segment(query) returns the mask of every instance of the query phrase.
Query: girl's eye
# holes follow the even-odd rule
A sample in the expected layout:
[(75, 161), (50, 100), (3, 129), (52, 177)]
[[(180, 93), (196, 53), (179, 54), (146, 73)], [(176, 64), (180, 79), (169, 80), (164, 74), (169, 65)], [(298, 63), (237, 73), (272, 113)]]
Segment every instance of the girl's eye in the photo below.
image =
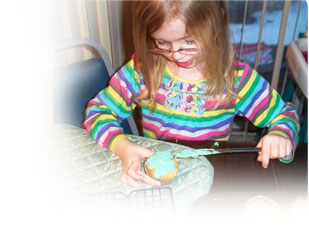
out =
[(157, 40), (156, 42), (158, 46), (165, 46), (167, 43), (168, 42), (162, 41)]
[(189, 45), (194, 45), (195, 43), (195, 41), (193, 40), (185, 40), (186, 44)]

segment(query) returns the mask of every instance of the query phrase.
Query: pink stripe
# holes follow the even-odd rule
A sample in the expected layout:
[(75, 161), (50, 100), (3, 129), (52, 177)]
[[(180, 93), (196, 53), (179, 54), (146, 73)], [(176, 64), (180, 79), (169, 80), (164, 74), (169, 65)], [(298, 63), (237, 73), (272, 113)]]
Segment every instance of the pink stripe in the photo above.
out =
[(241, 78), (240, 83), (242, 82), (245, 77), (246, 77), (249, 70), (249, 66), (250, 65), (246, 64), (244, 71)]
[[(153, 124), (149, 123), (143, 121), (142, 125), (144, 126), (142, 127), (154, 133), (157, 139), (162, 133), (163, 132), (161, 132), (159, 127)], [(150, 129), (152, 130), (149, 130)]]
[[(208, 107), (215, 106), (218, 102), (218, 100), (214, 100), (210, 101), (206, 101), (205, 103), (205, 106)], [(225, 100), (224, 100), (218, 105), (221, 106), (227, 105), (227, 101)], [(235, 105), (236, 103), (236, 99), (233, 99), (230, 103), (231, 105)]]
[(207, 133), (197, 137), (195, 136), (189, 137), (191, 136), (185, 136), (181, 135), (173, 134), (169, 132), (168, 132), (167, 136), (170, 138), (173, 138), (183, 140), (190, 140), (195, 141), (202, 140), (206, 140), (212, 137), (217, 137), (224, 134), (228, 133), (228, 132), (230, 128), (225, 129), (227, 130), (221, 131), (216, 131)]
[(201, 140), (207, 140), (208, 138), (215, 137), (226, 134), (229, 130), (231, 128), (227, 128), (227, 129), (223, 131), (219, 131), (213, 130), (215, 131), (211, 132), (198, 136), (187, 136), (176, 134), (171, 133), (170, 130), (162, 131), (159, 130), (161, 129), (157, 126), (149, 123), (143, 122), (143, 126), (148, 130), (154, 133), (157, 139), (158, 138), (165, 136), (165, 138), (179, 139), (182, 140), (196, 140), (194, 141)]
[(283, 115), (287, 115), (285, 116), (290, 115), (291, 115), (296, 118), (296, 113), (295, 112), (291, 112), (287, 111), (280, 114)]
[(122, 131), (120, 128), (119, 130), (111, 131), (110, 130), (108, 135), (107, 133), (107, 137), (104, 139), (102, 144), (104, 148), (107, 148), (108, 145), (107, 145), (110, 140), (113, 136), (118, 134), (123, 132)]
[[(218, 100), (214, 100), (210, 101), (206, 101), (205, 104), (206, 108), (208, 107), (215, 106), (218, 102)], [(225, 100), (224, 100), (221, 102), (220, 103), (218, 107), (228, 105), (227, 101)], [(234, 99), (228, 104), (233, 105), (237, 104), (236, 103), (236, 99)]]
[[(112, 77), (110, 81), (110, 84), (116, 92), (116, 93), (120, 94), (123, 99), (125, 100), (126, 104), (130, 103), (131, 99), (128, 96), (128, 90), (122, 87), (120, 83), (120, 80), (122, 80), (115, 77)], [(117, 91), (121, 90), (120, 91), (120, 92)]]
[(92, 99), (88, 102), (87, 107), (89, 107), (91, 105), (99, 105), (99, 103), (94, 99)]
[[(290, 139), (294, 139), (293, 138), (291, 135), (291, 131), (285, 128), (283, 128), (279, 126), (274, 126), (270, 129), (270, 133), (272, 130), (279, 130), (284, 132), (288, 135)], [(295, 141), (293, 140), (291, 140), (293, 147), (295, 147)]]
[(254, 109), (252, 113), (248, 118), (250, 120), (252, 120), (257, 112), (269, 101), (269, 95), (267, 95)]
[(86, 120), (82, 125), (90, 134), (91, 129), (90, 128), (91, 123), (91, 119)]
[(208, 107), (215, 106), (218, 102), (218, 100), (214, 100), (216, 101), (207, 101), (205, 102), (205, 106)]
[(234, 67), (235, 66), (242, 66), (246, 64), (240, 61), (236, 60), (233, 62)]
[(156, 98), (157, 98), (159, 102), (163, 103), (165, 100), (166, 99), (164, 95), (160, 93), (159, 92), (156, 96)]

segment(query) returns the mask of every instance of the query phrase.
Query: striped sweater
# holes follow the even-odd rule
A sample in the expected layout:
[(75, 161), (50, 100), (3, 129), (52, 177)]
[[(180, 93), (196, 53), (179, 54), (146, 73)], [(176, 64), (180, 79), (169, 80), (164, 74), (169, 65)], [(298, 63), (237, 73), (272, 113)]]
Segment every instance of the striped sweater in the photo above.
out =
[[(168, 138), (186, 140), (214, 140), (219, 141), (228, 140), (231, 132), (231, 124), (236, 115), (245, 117), (258, 127), (269, 127), (269, 133), (277, 134), (290, 139), (295, 150), (297, 145), (299, 128), (298, 118), (296, 113), (289, 103), (284, 102), (275, 90), (270, 87), (269, 83), (247, 64), (236, 62), (237, 68), (235, 72), (235, 91), (237, 95), (228, 106), (221, 102), (216, 109), (210, 108), (219, 101), (208, 98), (204, 92), (207, 85), (204, 81), (192, 81), (179, 78), (166, 68), (163, 79), (156, 97), (156, 108), (153, 113), (148, 105), (141, 106), (143, 131), (145, 137), (156, 139)], [(85, 112), (84, 128), (88, 131), (98, 144), (113, 151), (117, 141), (124, 137), (130, 138), (123, 133), (120, 123), (131, 114), (136, 106), (133, 98), (138, 97), (145, 88), (143, 76), (137, 68), (134, 55), (131, 60), (112, 76), (109, 86), (103, 90), (93, 99), (88, 102)], [(293, 156), (281, 160), (287, 162), (292, 160)]]

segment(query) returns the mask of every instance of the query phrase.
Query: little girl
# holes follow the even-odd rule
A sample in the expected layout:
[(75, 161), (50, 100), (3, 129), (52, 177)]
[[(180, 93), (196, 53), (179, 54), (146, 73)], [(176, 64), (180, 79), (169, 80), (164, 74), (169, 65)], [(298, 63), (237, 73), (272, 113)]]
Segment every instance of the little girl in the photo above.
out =
[(100, 145), (113, 151), (122, 161), (122, 170), (121, 181), (135, 187), (142, 187), (148, 184), (156, 186), (161, 184), (157, 181), (151, 178), (141, 171), (141, 161), (153, 154), (153, 152), (130, 141), (130, 137), (124, 134), (119, 123), (129, 116), (137, 105), (141, 106), (142, 115), (143, 135), (148, 138), (159, 139), (171, 138), (185, 140), (228, 140), (231, 130), (231, 124), (235, 116), (245, 116), (255, 125), (259, 127), (268, 127), (268, 134), (261, 139), (257, 145), (261, 150), (257, 159), (266, 169), (270, 159), (278, 158), (285, 162), (290, 162), (293, 158), (293, 152), (297, 144), (299, 127), (298, 118), (295, 111), (290, 104), (284, 102), (275, 90), (254, 70), (247, 64), (235, 60), (232, 48), (229, 42), (227, 12), (223, 2), (217, 1), (161, 1), (138, 1), (133, 4), (133, 37), (135, 48), (135, 53), (130, 61), (119, 70), (110, 80), (110, 85), (89, 102), (85, 111), (84, 127)]

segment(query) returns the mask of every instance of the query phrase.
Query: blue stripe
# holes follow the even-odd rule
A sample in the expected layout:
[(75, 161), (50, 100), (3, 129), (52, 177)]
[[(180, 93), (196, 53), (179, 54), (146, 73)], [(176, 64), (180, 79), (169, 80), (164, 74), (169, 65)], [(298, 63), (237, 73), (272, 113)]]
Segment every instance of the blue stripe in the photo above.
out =
[[(209, 129), (218, 128), (223, 126), (229, 123), (231, 123), (235, 115), (231, 113), (224, 116), (218, 119), (215, 119), (211, 121), (201, 122), (197, 122), (190, 120), (182, 120), (168, 117), (161, 114), (156, 113), (152, 113), (147, 110), (147, 112), (146, 113), (144, 109), (143, 111), (143, 118), (153, 121), (158, 122), (163, 125), (163, 126), (172, 128), (176, 128), (176, 126), (194, 126), (198, 125), (198, 127), (194, 127), (189, 129), (199, 129), (197, 130), (205, 129)], [(177, 122), (177, 125), (174, 123)]]
[(258, 90), (258, 92), (254, 95), (254, 93), (253, 94), (252, 93), (250, 97), (252, 97), (252, 95), (253, 95), (255, 96), (252, 98), (249, 98), (246, 103), (249, 102), (250, 102), (246, 107), (244, 111), (243, 110), (243, 114), (247, 114), (250, 109), (253, 105), (259, 98), (266, 89), (268, 84), (265, 80), (262, 84), (262, 88), (258, 89), (257, 87), (254, 91)]
[(116, 114), (121, 121), (129, 116), (132, 113), (125, 113), (120, 110), (117, 105), (118, 105), (118, 103), (116, 104), (111, 100), (107, 97), (106, 96), (102, 97), (104, 101), (104, 105), (105, 103), (106, 105), (107, 106), (116, 113)]

